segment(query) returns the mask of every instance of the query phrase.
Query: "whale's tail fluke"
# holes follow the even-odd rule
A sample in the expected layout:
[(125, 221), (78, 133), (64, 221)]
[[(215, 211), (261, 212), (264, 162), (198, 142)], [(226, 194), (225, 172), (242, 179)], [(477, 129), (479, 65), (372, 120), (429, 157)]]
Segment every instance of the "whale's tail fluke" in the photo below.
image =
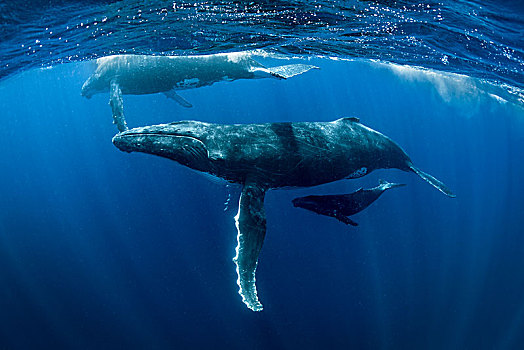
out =
[(380, 189), (384, 190), (384, 191), (389, 189), (394, 188), (405, 186), (405, 184), (395, 183), (390, 183), (384, 180), (380, 179), (379, 181), (379, 185)]
[(408, 168), (419, 176), (434, 187), (446, 195), (453, 198), (456, 197), (448, 187), (442, 182), (431, 175), (424, 172), (417, 168), (412, 165)]
[(292, 65), (287, 65), (274, 67), (266, 68), (268, 72), (273, 76), (280, 79), (287, 79), (304, 73), (312, 69), (318, 69), (320, 68), (312, 65), (300, 64), (290, 64)]

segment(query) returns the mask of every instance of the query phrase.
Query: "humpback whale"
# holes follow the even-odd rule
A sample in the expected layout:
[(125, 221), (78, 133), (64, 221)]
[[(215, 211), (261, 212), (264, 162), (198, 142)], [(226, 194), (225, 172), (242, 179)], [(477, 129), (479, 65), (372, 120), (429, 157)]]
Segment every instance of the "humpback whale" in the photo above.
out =
[(344, 179), (361, 177), (378, 168), (395, 168), (409, 172), (413, 172), (448, 196), (454, 196), (444, 183), (418, 169), (400, 146), (384, 135), (361, 124), (357, 118), (343, 118), (330, 122), (290, 122), (258, 124), (214, 124), (196, 121), (183, 121), (131, 129), (115, 135), (113, 141), (115, 146), (124, 152), (141, 152), (168, 158), (190, 168), (242, 185), (239, 208), (235, 221), (238, 232), (235, 261), (238, 278), (239, 293), (244, 303), (253, 311), (262, 311), (255, 284), (255, 271), (266, 232), (266, 220), (264, 208), (264, 197), (267, 190), (288, 187), (308, 187)]
[(357, 213), (365, 209), (376, 200), (388, 189), (404, 186), (404, 184), (390, 183), (379, 179), (379, 186), (369, 189), (365, 189), (361, 188), (352, 193), (337, 195), (312, 195), (293, 199), (292, 203), (296, 207), (298, 207), (312, 211), (318, 214), (333, 217), (347, 225), (359, 226), (358, 224), (348, 217)]
[(81, 92), (82, 96), (89, 98), (98, 93), (109, 92), (114, 124), (116, 124), (119, 131), (127, 131), (127, 124), (124, 115), (122, 94), (140, 95), (145, 94), (161, 93), (185, 107), (193, 107), (190, 103), (177, 94), (176, 91), (212, 85), (217, 82), (271, 77), (281, 79), (286, 79), (318, 67), (304, 64), (294, 64), (268, 68), (265, 67), (253, 59), (249, 53), (238, 52), (240, 53), (224, 53), (208, 55), (182, 56), (115, 55), (100, 58), (96, 60), (97, 69), (83, 84)]

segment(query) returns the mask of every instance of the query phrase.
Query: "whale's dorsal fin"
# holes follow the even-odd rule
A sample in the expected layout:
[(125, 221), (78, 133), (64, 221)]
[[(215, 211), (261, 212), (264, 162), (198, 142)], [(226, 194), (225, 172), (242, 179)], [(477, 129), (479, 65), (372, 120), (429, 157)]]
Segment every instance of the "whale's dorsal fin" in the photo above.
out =
[(257, 265), (258, 257), (262, 247), (266, 231), (266, 222), (264, 204), (265, 190), (256, 185), (250, 184), (245, 184), (242, 190), (239, 205), (239, 211), (235, 218), (236, 226), (238, 231), (237, 240), (236, 255), (233, 260), (237, 267), (237, 273), (238, 277), (237, 282), (239, 286), (239, 293), (242, 297), (244, 303), (253, 311), (260, 311), (264, 308), (258, 299), (255, 281), (255, 274)]
[(164, 91), (163, 93), (166, 97), (171, 99), (173, 100), (182, 106), (187, 108), (191, 108), (192, 106), (192, 104), (176, 93), (175, 90)]
[(119, 84), (114, 78), (110, 83), (110, 99), (109, 103), (111, 107), (113, 116), (113, 123), (117, 125), (118, 130), (121, 132), (128, 130), (127, 124), (125, 118), (123, 108), (123, 102), (122, 93)]

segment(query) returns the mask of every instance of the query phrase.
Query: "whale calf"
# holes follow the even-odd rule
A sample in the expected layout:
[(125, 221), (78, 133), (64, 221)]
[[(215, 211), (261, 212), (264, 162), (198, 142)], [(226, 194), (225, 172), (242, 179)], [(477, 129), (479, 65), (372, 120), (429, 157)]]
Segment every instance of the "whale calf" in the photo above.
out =
[(235, 261), (238, 278), (239, 292), (244, 303), (253, 311), (263, 310), (258, 298), (255, 282), (255, 272), (266, 232), (266, 220), (264, 208), (264, 197), (267, 190), (288, 187), (308, 187), (344, 179), (361, 177), (378, 168), (394, 168), (415, 173), (446, 195), (453, 197), (453, 193), (440, 181), (416, 168), (407, 154), (394, 142), (384, 135), (361, 124), (357, 118), (343, 118), (330, 122), (290, 122), (258, 124), (214, 124), (196, 121), (182, 121), (159, 125), (136, 128), (119, 133), (113, 139), (114, 146), (125, 152), (141, 152), (168, 158), (190, 168), (242, 185), (239, 208), (235, 221), (238, 232)]
[(192, 105), (176, 93), (177, 90), (182, 90), (208, 86), (221, 81), (233, 81), (239, 79), (272, 78), (286, 79), (318, 67), (304, 64), (294, 64), (267, 68), (253, 59), (249, 53), (224, 53), (209, 55), (181, 56), (159, 56), (126, 54), (103, 57), (96, 60), (97, 69), (84, 83), (81, 90), (82, 96), (89, 98), (95, 94), (109, 91), (114, 124), (116, 124), (119, 131), (127, 131), (127, 124), (124, 116), (122, 95), (128, 94), (137, 95), (159, 93), (163, 93), (184, 107), (191, 107)]
[(315, 212), (315, 213), (332, 217), (348, 225), (358, 226), (358, 224), (348, 217), (357, 213), (365, 209), (381, 196), (388, 189), (404, 186), (404, 184), (390, 183), (379, 179), (379, 186), (369, 189), (365, 189), (361, 188), (352, 193), (336, 195), (313, 195), (295, 198), (292, 202), (294, 206)]

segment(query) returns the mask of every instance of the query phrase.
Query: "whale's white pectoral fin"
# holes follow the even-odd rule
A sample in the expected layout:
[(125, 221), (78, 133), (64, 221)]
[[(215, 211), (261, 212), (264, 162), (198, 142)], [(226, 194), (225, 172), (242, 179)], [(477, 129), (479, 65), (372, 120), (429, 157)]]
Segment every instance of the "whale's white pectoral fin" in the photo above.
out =
[(244, 303), (253, 311), (260, 311), (264, 308), (258, 299), (255, 281), (255, 274), (257, 265), (258, 257), (262, 247), (266, 231), (266, 223), (264, 205), (264, 201), (265, 191), (257, 186), (245, 184), (241, 194), (238, 213), (235, 218), (236, 226), (238, 231), (237, 240), (236, 255), (233, 260), (236, 264), (238, 277), (237, 282), (239, 286), (239, 293), (242, 297)]
[(111, 107), (112, 111), (113, 119), (113, 123), (117, 125), (118, 130), (121, 132), (128, 130), (127, 124), (125, 118), (123, 108), (123, 102), (122, 93), (119, 84), (113, 79), (110, 84), (110, 99), (109, 103)]
[(192, 104), (183, 98), (174, 91), (176, 90), (170, 90), (162, 93), (167, 97), (173, 100), (182, 106), (187, 108), (191, 108), (192, 106)]
[(281, 79), (287, 79), (306, 72), (312, 69), (318, 69), (318, 67), (312, 65), (300, 64), (291, 64), (293, 65), (288, 65), (266, 68), (271, 75)]

